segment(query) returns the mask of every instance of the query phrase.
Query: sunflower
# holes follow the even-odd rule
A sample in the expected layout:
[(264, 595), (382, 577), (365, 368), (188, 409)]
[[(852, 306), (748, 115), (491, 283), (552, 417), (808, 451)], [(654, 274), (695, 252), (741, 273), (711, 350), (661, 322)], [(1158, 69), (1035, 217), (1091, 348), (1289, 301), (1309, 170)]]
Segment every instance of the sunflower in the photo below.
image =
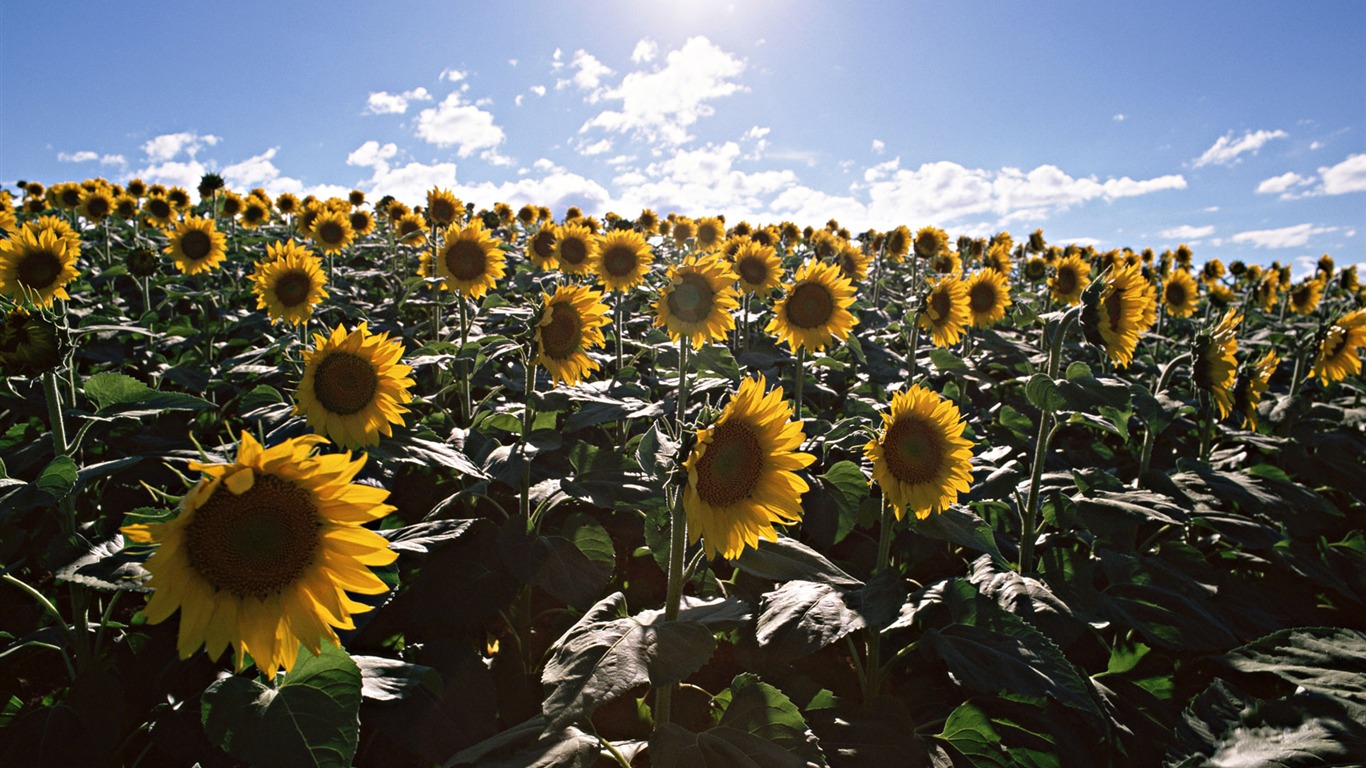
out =
[(427, 202), (426, 217), (437, 226), (446, 227), (454, 225), (464, 212), (464, 205), (451, 192), (434, 187), (427, 194)]
[(401, 243), (416, 246), (424, 243), (427, 236), (427, 223), (420, 213), (409, 212), (400, 215), (394, 224), (395, 238)]
[(147, 191), (147, 184), (140, 178), (133, 178), (126, 183), (125, 187), (125, 191), (130, 195), (136, 198), (140, 198), (146, 195)]
[(997, 242), (988, 247), (983, 263), (984, 267), (994, 270), (1008, 276), (1012, 272), (1013, 264), (1011, 251), (1008, 245), (1002, 242)]
[(278, 195), (275, 201), (275, 209), (283, 216), (289, 216), (298, 212), (300, 208), (300, 202), (297, 196), (288, 192)]
[(17, 229), (0, 243), (0, 294), (7, 295), (21, 302), (27, 301), (39, 306), (52, 306), (54, 299), (69, 299), (65, 286), (79, 275), (76, 265), (76, 255), (71, 249), (69, 241), (56, 230), (25, 226)]
[(927, 259), (929, 271), (942, 275), (958, 276), (962, 270), (962, 263), (959, 253), (945, 250)]
[(192, 275), (212, 270), (226, 258), (226, 235), (217, 231), (213, 219), (194, 217), (178, 223), (170, 235), (169, 243), (163, 251), (172, 257), (177, 268), (183, 273)]
[(1366, 310), (1356, 310), (1342, 317), (1331, 326), (1320, 347), (1319, 354), (1313, 368), (1313, 374), (1319, 377), (1323, 385), (1342, 380), (1361, 373), (1360, 347), (1366, 346)]
[(581, 285), (563, 285), (558, 287), (553, 295), (544, 295), (545, 302), (544, 309), (535, 329), (537, 356), (532, 362), (546, 368), (554, 381), (572, 386), (584, 381), (592, 371), (598, 370), (599, 364), (587, 356), (588, 349), (603, 346), (605, 342), (602, 328), (608, 324), (608, 307), (601, 301), (602, 293)]
[(373, 214), (370, 211), (362, 209), (357, 209), (348, 214), (348, 216), (352, 229), (356, 236), (364, 236), (369, 234), (375, 229), (375, 222)]
[(677, 248), (684, 248), (687, 244), (695, 235), (695, 226), (693, 222), (686, 218), (678, 218), (673, 221), (669, 234)]
[(308, 230), (315, 244), (323, 253), (332, 254), (338, 253), (350, 244), (354, 238), (354, 234), (348, 214), (330, 210), (324, 210), (308, 223)]
[(1313, 279), (1305, 280), (1290, 290), (1290, 307), (1297, 315), (1308, 315), (1313, 313), (1318, 306), (1323, 292), (1324, 282), (1321, 278), (1317, 277)]
[(43, 231), (50, 231), (57, 237), (66, 242), (68, 254), (74, 259), (80, 258), (82, 241), (79, 233), (64, 219), (49, 214), (29, 221), (22, 225), (33, 233), (36, 238)]
[(867, 277), (871, 258), (860, 248), (847, 241), (841, 244), (836, 257), (841, 273), (853, 284), (862, 283)]
[(595, 256), (597, 251), (598, 241), (589, 228), (581, 224), (567, 224), (557, 228), (554, 252), (560, 268), (565, 273), (575, 275), (583, 275), (591, 273)]
[(1257, 409), (1261, 397), (1269, 387), (1269, 381), (1281, 361), (1275, 350), (1268, 350), (1266, 354), (1255, 363), (1245, 363), (1242, 370), (1238, 373), (1232, 392), (1232, 410), (1244, 416), (1243, 426), (1254, 431), (1257, 429)]
[(356, 330), (348, 334), (340, 323), (329, 336), (314, 333), (314, 349), (304, 353), (305, 370), (297, 394), (296, 414), (303, 413), (314, 431), (345, 447), (377, 445), (379, 433), (392, 436), (391, 424), (404, 424), (402, 414), (409, 411), (404, 405), (412, 400), (411, 367), (398, 363), (405, 350), (401, 343), (389, 339), (388, 333), (371, 334), (363, 321)]
[(761, 376), (744, 380), (713, 426), (698, 431), (695, 447), (684, 464), (688, 477), (683, 500), (691, 543), (701, 540), (709, 557), (738, 558), (747, 547), (756, 547), (761, 537), (772, 541), (778, 538), (773, 523), (794, 524), (802, 517), (801, 497), (809, 487), (795, 472), (812, 464), (815, 456), (797, 451), (805, 439), (801, 421), (792, 421), (792, 410), (780, 386), (766, 393), (766, 380)]
[(526, 249), (527, 255), (534, 265), (541, 269), (547, 270), (556, 268), (559, 264), (555, 256), (556, 232), (555, 226), (542, 226), (532, 235), (527, 244)]
[(1229, 309), (1213, 330), (1199, 335), (1195, 344), (1193, 377), (1196, 387), (1209, 393), (1217, 408), (1221, 419), (1227, 417), (1232, 405), (1232, 392), (1235, 382), (1237, 370), (1236, 354), (1237, 348), (1236, 330), (1243, 319), (1237, 309)]
[(966, 281), (966, 289), (969, 309), (973, 326), (979, 329), (986, 328), (1004, 319), (1006, 308), (1012, 304), (1006, 275), (994, 269), (986, 268), (972, 274)]
[(142, 210), (150, 223), (155, 227), (164, 228), (170, 225), (177, 215), (177, 209), (163, 196), (152, 195), (147, 197), (143, 202)]
[(722, 338), (736, 326), (731, 311), (739, 306), (738, 295), (733, 286), (736, 277), (727, 264), (715, 258), (706, 256), (688, 256), (681, 264), (669, 267), (667, 281), (655, 306), (655, 325), (666, 329), (672, 339), (677, 340), (681, 336), (691, 339), (693, 346), (699, 349), (708, 341)]
[(35, 376), (55, 369), (62, 361), (63, 351), (59, 329), (50, 321), (40, 315), (30, 314), (24, 307), (13, 307), (5, 316), (0, 326), (0, 376)]
[(1279, 298), (1280, 292), (1280, 277), (1279, 270), (1273, 269), (1268, 269), (1256, 279), (1253, 291), (1254, 297), (1264, 311), (1269, 312), (1273, 310)]
[(714, 250), (719, 247), (725, 235), (725, 225), (721, 220), (715, 217), (706, 217), (697, 221), (694, 236), (695, 243), (699, 250), (706, 251)]
[(958, 342), (965, 333), (971, 315), (966, 284), (954, 274), (934, 280), (926, 296), (917, 321), (920, 328), (931, 332), (932, 341), (935, 347), (946, 347)]
[(948, 245), (948, 234), (940, 228), (927, 226), (918, 230), (913, 241), (913, 246), (916, 257), (927, 259), (935, 256), (946, 250)]
[(834, 265), (817, 261), (806, 261), (797, 270), (793, 284), (775, 305), (773, 318), (766, 327), (766, 331), (777, 335), (779, 343), (786, 341), (793, 352), (803, 348), (815, 351), (823, 350), (834, 339), (845, 340), (859, 320), (848, 310), (854, 300), (855, 288)]
[(1201, 281), (1207, 284), (1212, 284), (1216, 282), (1225, 275), (1226, 271), (1224, 264), (1219, 259), (1215, 258), (1204, 263), (1201, 270)]
[(1154, 325), (1156, 317), (1156, 298), (1154, 286), (1142, 275), (1139, 267), (1127, 266), (1113, 266), (1107, 274), (1104, 286), (1094, 291), (1088, 291), (1082, 317), (1082, 325), (1088, 341), (1103, 347), (1110, 360), (1120, 367), (1128, 366), (1131, 362), (1140, 336)]
[(597, 271), (602, 282), (609, 291), (625, 292), (642, 283), (653, 260), (653, 254), (649, 245), (641, 234), (633, 230), (614, 230), (601, 238), (598, 244)]
[(656, 233), (659, 228), (659, 219), (657, 214), (651, 209), (647, 208), (642, 210), (636, 221), (636, 227), (638, 231), (645, 235), (651, 235)]
[[(464, 295), (477, 300), (482, 298), (505, 274), (505, 255), (499, 246), (499, 242), (491, 237), (480, 220), (476, 219), (462, 229), (453, 225), (445, 230), (443, 242), (435, 257), (435, 269), (429, 272), (429, 276), (444, 278), (443, 287), (457, 290)], [(431, 266), (432, 254), (424, 254), (423, 263)]]
[(1199, 295), (1198, 284), (1189, 272), (1183, 269), (1177, 269), (1172, 272), (1167, 279), (1162, 291), (1162, 302), (1168, 315), (1178, 318), (1188, 317), (1195, 312), (1199, 302)]
[(364, 204), (366, 197), (364, 191), (357, 189), (351, 189), (347, 198), (351, 206), (355, 207), (359, 207)]
[(1046, 276), (1047, 272), (1048, 261), (1043, 257), (1034, 256), (1027, 259), (1024, 265), (1022, 272), (1025, 278), (1032, 282), (1037, 282), (1041, 280)]
[(918, 519), (927, 519), (932, 512), (940, 512), (957, 501), (958, 495), (970, 489), (972, 443), (962, 436), (966, 426), (956, 405), (926, 387), (917, 385), (893, 397), (889, 413), (883, 415), (883, 430), (879, 436), (864, 446), (865, 457), (873, 464), (872, 476), (893, 506), (898, 520), (908, 511), (913, 511)]
[(884, 254), (891, 263), (900, 263), (911, 250), (913, 239), (909, 229), (904, 225), (900, 225), (887, 234), (884, 240)]
[(91, 223), (97, 223), (103, 220), (113, 212), (114, 204), (114, 197), (107, 189), (100, 188), (84, 193), (77, 210), (81, 216)]
[(128, 194), (117, 196), (114, 201), (114, 215), (126, 221), (134, 219), (139, 211), (139, 206), (136, 198)]
[(345, 593), (383, 594), (389, 587), (368, 568), (391, 564), (397, 557), (382, 536), (360, 526), (393, 512), (384, 489), (351, 482), (366, 462), (364, 457), (353, 460), (350, 454), (312, 455), (324, 438), (303, 435), (266, 449), (244, 430), (234, 462), (227, 464), (190, 463), (191, 469), (204, 472), (200, 481), (182, 500), (178, 516), (166, 522), (124, 526), (122, 531), (132, 544), (159, 545), (145, 564), (153, 593), (143, 611), (149, 623), (160, 623), (180, 609), (179, 655), (186, 659), (202, 646), (216, 660), (231, 643), (237, 671), (244, 670), (247, 654), (268, 679), (294, 666), (300, 645), (317, 655), (323, 642), (340, 645), (335, 629), (354, 629), (352, 616), (372, 608), (351, 599)]
[(225, 191), (220, 202), (220, 212), (222, 216), (230, 220), (235, 219), (243, 210), (245, 206), (245, 202), (242, 197), (230, 191)]
[(314, 307), (329, 296), (325, 289), (326, 279), (322, 270), (321, 260), (301, 245), (291, 240), (287, 243), (277, 242), (267, 247), (267, 258), (259, 264), (251, 277), (257, 297), (257, 309), (266, 309), (272, 323), (282, 321), (296, 325), (305, 323), (311, 317)]
[(783, 269), (774, 247), (770, 245), (763, 245), (753, 240), (743, 240), (733, 257), (734, 270), (738, 277), (738, 283), (742, 292), (765, 294), (782, 285)]
[(255, 229), (270, 222), (271, 210), (268, 202), (259, 197), (251, 196), (245, 200), (240, 217), (241, 224), (247, 229)]

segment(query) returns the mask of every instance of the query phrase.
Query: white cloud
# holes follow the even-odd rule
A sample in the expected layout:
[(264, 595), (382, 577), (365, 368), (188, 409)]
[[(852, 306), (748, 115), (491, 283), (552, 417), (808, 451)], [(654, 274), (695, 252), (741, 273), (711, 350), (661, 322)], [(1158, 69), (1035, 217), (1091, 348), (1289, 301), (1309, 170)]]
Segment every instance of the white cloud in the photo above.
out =
[(1159, 233), (1164, 240), (1191, 241), (1202, 239), (1210, 236), (1216, 231), (1214, 226), (1208, 226), (1198, 227), (1190, 225), (1182, 225), (1164, 230)]
[(58, 152), (57, 158), (59, 162), (78, 163), (89, 162), (98, 160), (99, 154), (95, 152), (86, 150), (73, 153)]
[(1234, 139), (1232, 131), (1222, 136), (1198, 158), (1191, 162), (1197, 168), (1213, 164), (1228, 165), (1235, 163), (1239, 155), (1249, 152), (1255, 153), (1268, 142), (1275, 139), (1285, 138), (1289, 135), (1283, 130), (1268, 131), (1264, 130), (1246, 131), (1241, 138)]
[(580, 155), (589, 156), (604, 154), (612, 149), (612, 142), (608, 139), (602, 139), (602, 140), (583, 146), (579, 149)]
[(142, 145), (149, 161), (154, 164), (171, 160), (184, 152), (192, 161), (204, 146), (213, 146), (219, 143), (220, 137), (209, 134), (201, 135), (195, 132), (180, 132), (156, 136)]
[[(572, 84), (581, 90), (590, 91), (589, 102), (596, 101), (597, 97), (596, 93), (599, 88), (604, 77), (613, 74), (613, 70), (603, 64), (595, 56), (579, 48), (575, 53), (568, 66), (576, 70), (570, 78), (558, 80), (556, 84), (557, 90), (562, 90)], [(557, 51), (557, 62), (553, 67), (557, 69), (564, 65), (558, 63), (558, 48)]]
[(440, 147), (458, 146), (457, 154), (464, 159), (477, 151), (494, 149), (505, 140), (505, 135), (502, 129), (496, 125), (492, 114), (473, 105), (464, 103), (459, 93), (451, 93), (438, 106), (422, 110), (417, 117), (416, 135), (423, 140)]
[(1281, 175), (1263, 180), (1257, 187), (1255, 191), (1259, 194), (1278, 194), (1284, 199), (1289, 199), (1300, 196), (1289, 192), (1294, 188), (1306, 186), (1313, 183), (1313, 179), (1301, 176), (1293, 171)]
[(1231, 240), (1236, 243), (1247, 244), (1257, 248), (1278, 249), (1302, 247), (1308, 243), (1311, 237), (1337, 231), (1338, 227), (1317, 227), (1308, 223), (1275, 229), (1246, 231), (1232, 235)]
[(532, 85), (529, 90), (533, 93), (538, 96), (543, 96), (547, 93), (547, 88), (543, 85)]
[(187, 161), (168, 161), (160, 163), (154, 163), (138, 171), (135, 175), (149, 183), (157, 183), (169, 186), (177, 186), (189, 189), (196, 188), (201, 178), (209, 169), (199, 161), (191, 159)]
[(1324, 142), (1316, 140), (1310, 143), (1309, 148), (1311, 151), (1315, 151), (1324, 147)]
[(279, 147), (272, 147), (262, 154), (253, 156), (243, 161), (224, 167), (220, 172), (229, 188), (242, 190), (257, 187), (261, 187), (271, 194), (276, 195), (286, 192), (297, 194), (305, 193), (304, 184), (298, 179), (281, 175), (279, 168), (272, 162), (278, 151)]
[(884, 141), (877, 139), (873, 139), (871, 145), (871, 151), (875, 154), (881, 155), (885, 153), (886, 145)]
[(676, 147), (691, 140), (688, 130), (699, 118), (712, 115), (715, 111), (708, 101), (746, 90), (745, 86), (734, 80), (746, 69), (744, 60), (723, 50), (703, 36), (689, 38), (682, 47), (667, 54), (664, 65), (648, 72), (638, 71), (627, 74), (618, 86), (594, 93), (597, 99), (622, 102), (620, 111), (605, 110), (583, 124), (581, 132), (596, 128), (619, 133), (632, 133), (649, 141)]
[(514, 98), (514, 105), (519, 107), (522, 105), (524, 98), (524, 94), (517, 94)]
[(1122, 122), (1126, 120), (1127, 116), (1123, 113), (1117, 113), (1110, 118), (1115, 122)]
[(369, 94), (366, 110), (367, 114), (405, 114), (411, 101), (430, 101), (433, 97), (423, 86), (397, 94), (393, 94), (383, 91)]
[(1323, 194), (1333, 195), (1344, 194), (1354, 192), (1366, 191), (1366, 154), (1356, 154), (1331, 167), (1320, 167), (1319, 172), (1323, 182), (1322, 189)]
[(651, 39), (646, 38), (639, 41), (632, 52), (631, 59), (633, 63), (643, 63), (653, 61), (658, 54), (658, 43)]
[(439, 80), (451, 82), (457, 82), (463, 80), (467, 77), (467, 73), (453, 68), (447, 68), (440, 73)]

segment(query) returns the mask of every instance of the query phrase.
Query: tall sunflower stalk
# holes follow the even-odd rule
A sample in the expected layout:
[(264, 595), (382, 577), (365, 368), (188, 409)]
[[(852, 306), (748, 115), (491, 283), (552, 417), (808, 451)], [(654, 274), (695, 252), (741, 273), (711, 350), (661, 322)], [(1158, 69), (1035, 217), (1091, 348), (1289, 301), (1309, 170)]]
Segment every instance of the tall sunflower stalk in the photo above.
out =
[[(1021, 511), (1021, 537), (1019, 571), (1026, 574), (1033, 569), (1034, 548), (1038, 533), (1039, 489), (1050, 443), (1061, 425), (1052, 411), (1041, 407), (1035, 449), (1031, 469), (1030, 484), (1024, 507)], [(1081, 307), (1074, 307), (1066, 312), (1055, 329), (1051, 341), (1046, 342), (1048, 351), (1047, 374), (1050, 381), (1057, 378), (1060, 367), (1063, 342), (1072, 325), (1076, 322), (1081, 313)], [(1048, 325), (1043, 328), (1046, 341)]]

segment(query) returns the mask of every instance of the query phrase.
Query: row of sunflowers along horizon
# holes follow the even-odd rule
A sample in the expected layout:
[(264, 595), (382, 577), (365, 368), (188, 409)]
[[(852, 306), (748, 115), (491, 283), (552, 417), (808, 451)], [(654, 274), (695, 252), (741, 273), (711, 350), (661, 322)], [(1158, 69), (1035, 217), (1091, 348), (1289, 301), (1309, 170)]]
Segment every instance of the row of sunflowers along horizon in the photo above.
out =
[[(11, 397), (5, 457), (5, 580), (59, 623), (64, 644), (16, 643), (14, 651), (56, 653), (68, 679), (46, 681), (48, 699), (74, 698), (109, 649), (180, 614), (170, 660), (219, 659), (231, 647), (233, 672), (203, 686), (201, 741), (240, 760), (280, 764), (261, 741), (280, 712), (237, 698), (259, 690), (283, 693), (311, 672), (357, 683), (391, 675), (403, 685), (373, 699), (392, 702), (431, 682), (418, 632), (390, 619), (385, 636), (369, 615), (413, 595), (403, 575), (425, 575), (420, 558), (493, 522), (500, 565), (522, 585), (476, 634), (488, 666), (513, 653), (535, 706), (496, 707), (495, 730), (518, 729), (520, 711), (542, 718), (514, 744), (476, 739), (412, 752), (463, 763), (554, 748), (630, 764), (633, 754), (704, 748), (706, 735), (742, 724), (749, 739), (777, 720), (810, 736), (813, 728), (789, 698), (743, 662), (727, 691), (699, 705), (690, 678), (711, 661), (718, 640), (747, 622), (756, 647), (777, 657), (826, 653), (852, 669), (857, 685), (819, 689), (872, 707), (900, 683), (896, 666), (921, 640), (887, 651), (884, 639), (927, 610), (905, 538), (925, 536), (985, 557), (970, 568), (1024, 580), (1047, 569), (1048, 538), (1077, 523), (1047, 466), (1073, 459), (1053, 442), (1080, 431), (1110, 478), (1067, 479), (1080, 495), (1163, 509), (1157, 465), (1229, 469), (1272, 438), (1257, 422), (1338, 398), (1359, 406), (1360, 347), (1366, 346), (1366, 313), (1355, 267), (1338, 271), (1328, 255), (1298, 284), (1284, 265), (1196, 264), (1188, 247), (1157, 254), (1048, 244), (1039, 230), (1017, 245), (1009, 233), (955, 241), (937, 227), (853, 234), (839, 226), (762, 225), (643, 211), (633, 220), (502, 204), (483, 211), (435, 188), (419, 208), (353, 191), (347, 200), (231, 192), (211, 173), (197, 192), (133, 182), (22, 183), (22, 200), (0, 193), (0, 293), (8, 302), (0, 349)], [(1005, 738), (990, 708), (948, 696), (921, 744), (979, 765)], [(328, 698), (330, 730), (296, 737), (298, 754), (360, 753), (359, 695)], [(1100, 717), (1102, 744), (1122, 722), (1108, 709), (1071, 700), (1075, 665), (1061, 657), (1051, 684), (1015, 692)], [(609, 739), (593, 730), (595, 709), (637, 691), (646, 738)], [(814, 737), (749, 747), (824, 763)], [(158, 752), (151, 715), (109, 748)], [(159, 427), (134, 455), (110, 441), (144, 419)], [(636, 557), (626, 559), (604, 518), (633, 517)], [(764, 722), (725, 720), (740, 695), (768, 703)], [(1294, 482), (1285, 469), (1259, 459), (1239, 482)], [(625, 633), (640, 630), (676, 658), (666, 664), (646, 645), (617, 651)], [(829, 559), (858, 538), (853, 558), (871, 578), (859, 581)], [(734, 581), (745, 576), (782, 583), (746, 602)], [(990, 592), (964, 585), (962, 553), (953, 585), (963, 606)], [(364, 666), (335, 650), (370, 631)], [(43, 709), (13, 694), (7, 723)], [(812, 625), (803, 615), (834, 600), (841, 609)], [(144, 606), (117, 603), (123, 592), (151, 592)], [(949, 681), (975, 677), (969, 667), (949, 666)], [(52, 514), (35, 528), (18, 525), (42, 509)], [(623, 612), (641, 599), (663, 611)], [(631, 658), (607, 665), (606, 646)]]

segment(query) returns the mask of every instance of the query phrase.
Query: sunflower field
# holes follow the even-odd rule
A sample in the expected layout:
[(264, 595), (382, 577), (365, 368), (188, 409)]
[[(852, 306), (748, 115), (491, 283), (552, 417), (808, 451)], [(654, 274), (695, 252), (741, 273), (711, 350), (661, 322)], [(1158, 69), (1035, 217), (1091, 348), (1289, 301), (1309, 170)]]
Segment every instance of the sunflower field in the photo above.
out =
[(0, 764), (46, 766), (1058, 766), (1349, 765), (1366, 756), (1366, 416), (1360, 355), (1366, 340), (1366, 292), (1325, 254), (1315, 274), (1293, 281), (1290, 267), (1196, 260), (1188, 247), (1160, 254), (1048, 243), (1043, 235), (952, 238), (935, 226), (851, 233), (835, 222), (745, 222), (642, 211), (633, 217), (463, 202), (436, 188), (416, 208), (391, 198), (316, 199), (228, 189), (211, 173), (194, 192), (139, 182), (23, 183), (0, 198)]

